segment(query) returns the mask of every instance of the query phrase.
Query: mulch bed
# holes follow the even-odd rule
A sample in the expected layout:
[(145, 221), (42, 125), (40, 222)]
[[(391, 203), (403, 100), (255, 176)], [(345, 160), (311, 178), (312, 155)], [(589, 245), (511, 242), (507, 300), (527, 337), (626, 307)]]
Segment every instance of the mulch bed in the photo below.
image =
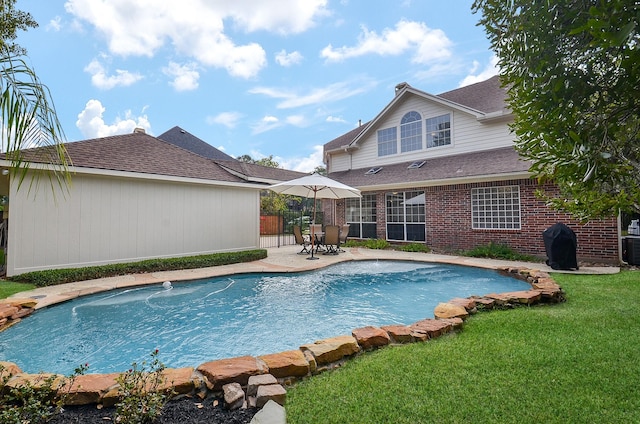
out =
[[(177, 400), (173, 400), (166, 404), (160, 417), (153, 424), (249, 424), (253, 417), (260, 409), (254, 408), (228, 410), (222, 407), (223, 402), (219, 400), (214, 407), (214, 399), (201, 400), (192, 398), (182, 398)], [(95, 405), (85, 405), (81, 406), (71, 406), (65, 407), (63, 412), (52, 419), (49, 423), (56, 424), (102, 424), (114, 422), (115, 407), (98, 409)]]

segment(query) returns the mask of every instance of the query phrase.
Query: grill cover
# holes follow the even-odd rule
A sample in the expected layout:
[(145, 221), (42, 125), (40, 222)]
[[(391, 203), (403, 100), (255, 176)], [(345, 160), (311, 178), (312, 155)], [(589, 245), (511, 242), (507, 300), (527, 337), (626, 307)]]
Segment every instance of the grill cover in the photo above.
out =
[(556, 270), (565, 270), (578, 269), (576, 253), (577, 247), (577, 238), (574, 232), (569, 227), (562, 223), (557, 223), (548, 228), (542, 233), (547, 257), (546, 264)]

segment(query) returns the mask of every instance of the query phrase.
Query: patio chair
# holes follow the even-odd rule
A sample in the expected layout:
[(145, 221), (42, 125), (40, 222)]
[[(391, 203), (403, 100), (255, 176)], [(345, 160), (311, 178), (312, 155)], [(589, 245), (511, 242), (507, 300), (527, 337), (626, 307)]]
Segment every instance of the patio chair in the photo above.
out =
[(326, 249), (325, 254), (333, 254), (337, 256), (340, 242), (339, 231), (340, 233), (340, 227), (336, 225), (329, 225), (325, 227), (324, 238), (324, 245)]
[(338, 252), (346, 252), (339, 246), (346, 243), (349, 231), (350, 225), (351, 224), (343, 224), (340, 229), (340, 237), (339, 235), (340, 240), (340, 244), (338, 247)]
[(322, 246), (323, 242), (323, 237), (324, 233), (322, 231), (322, 224), (310, 224), (310, 236), (315, 238), (314, 243), (315, 247), (315, 251), (318, 252), (319, 250), (323, 250)]
[(301, 245), (303, 249), (297, 254), (308, 254), (312, 252), (308, 249), (311, 245), (311, 243), (309, 239), (303, 236), (301, 230), (300, 226), (294, 224), (293, 229), (293, 233), (295, 238), (296, 244)]

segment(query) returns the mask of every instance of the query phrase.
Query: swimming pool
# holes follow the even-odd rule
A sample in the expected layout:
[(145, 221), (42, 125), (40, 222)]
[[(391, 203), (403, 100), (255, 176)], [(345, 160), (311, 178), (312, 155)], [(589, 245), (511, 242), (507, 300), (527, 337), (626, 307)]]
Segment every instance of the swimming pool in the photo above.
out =
[(432, 263), (397, 261), (358, 261), (338, 264), (311, 272), (288, 274), (244, 274), (187, 282), (173, 282), (171, 289), (158, 285), (112, 291), (80, 298), (41, 310), (0, 334), (0, 359), (17, 363), (24, 371), (32, 373), (43, 371), (70, 374), (79, 364), (90, 363), (89, 373), (124, 372), (134, 362), (145, 360), (154, 349), (160, 349), (160, 359), (169, 367), (197, 366), (205, 361), (247, 355), (254, 356), (298, 348), (302, 344), (351, 332), (355, 328), (369, 325), (408, 324), (432, 316), (436, 305), (451, 298), (528, 289), (526, 282), (485, 269)]

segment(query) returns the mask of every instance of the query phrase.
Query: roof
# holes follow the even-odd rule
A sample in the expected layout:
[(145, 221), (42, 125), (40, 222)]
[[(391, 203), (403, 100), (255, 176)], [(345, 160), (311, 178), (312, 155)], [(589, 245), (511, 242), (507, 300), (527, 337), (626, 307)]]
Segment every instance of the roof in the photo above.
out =
[(233, 158), (225, 153), (214, 147), (183, 129), (178, 126), (176, 126), (156, 137), (172, 144), (197, 154), (211, 159), (220, 160), (233, 160)]
[(437, 95), (439, 97), (476, 110), (487, 114), (504, 110), (507, 108), (506, 98), (507, 94), (507, 90), (502, 86), (498, 74), (487, 80), (466, 86)]
[[(277, 168), (271, 168), (259, 165), (242, 163), (234, 159), (218, 161), (210, 159), (140, 131), (134, 131), (133, 133), (66, 143), (64, 145), (73, 167), (169, 176), (201, 179), (233, 183), (254, 183), (269, 184), (301, 177), (304, 173)], [(35, 163), (49, 163), (51, 146), (22, 150), (23, 160)]]
[(350, 145), (362, 134), (369, 129), (369, 125), (378, 120), (387, 110), (407, 93), (411, 93), (435, 101), (439, 100), (449, 104), (453, 103), (462, 107), (469, 112), (476, 111), (481, 115), (489, 115), (505, 111), (507, 107), (506, 99), (507, 95), (507, 90), (502, 87), (499, 77), (497, 75), (487, 80), (436, 95), (432, 95), (416, 89), (405, 83), (397, 85), (397, 92), (395, 96), (391, 101), (376, 118), (324, 144), (324, 153)]
[(513, 147), (503, 148), (429, 159), (424, 159), (425, 163), (420, 167), (413, 169), (408, 168), (413, 162), (422, 162), (422, 160), (405, 162), (381, 166), (381, 170), (376, 173), (364, 175), (371, 168), (363, 168), (329, 173), (329, 177), (347, 185), (363, 190), (368, 187), (401, 186), (409, 184), (414, 187), (446, 184), (446, 179), (454, 183), (462, 179), (477, 179), (483, 177), (489, 177), (494, 178), (516, 174), (527, 174), (531, 163), (521, 159)]
[(324, 145), (324, 150), (325, 152), (337, 149), (350, 143), (362, 132), (366, 129), (370, 122), (369, 121), (338, 137), (332, 140)]
[(229, 161), (214, 161), (219, 165), (231, 172), (244, 177), (253, 181), (273, 182), (276, 181), (287, 181), (309, 174), (306, 173), (261, 165), (243, 162), (234, 159)]

